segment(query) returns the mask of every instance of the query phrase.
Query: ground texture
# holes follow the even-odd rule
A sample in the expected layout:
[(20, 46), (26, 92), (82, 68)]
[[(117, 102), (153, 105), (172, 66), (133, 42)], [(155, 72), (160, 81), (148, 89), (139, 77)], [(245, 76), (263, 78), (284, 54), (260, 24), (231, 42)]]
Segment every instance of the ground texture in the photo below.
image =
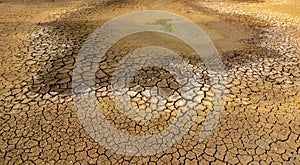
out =
[[(202, 164), (300, 164), (300, 26), (300, 7), (297, 0), (235, 1), (230, 0), (210, 1), (194, 1), (166, 0), (150, 1), (146, 0), (64, 1), (5, 1), (0, 1), (0, 129), (0, 164)], [(228, 76), (226, 86), (226, 99), (225, 108), (221, 115), (220, 121), (210, 136), (202, 141), (197, 138), (206, 114), (211, 105), (212, 92), (207, 77), (207, 72), (201, 60), (195, 56), (187, 46), (175, 38), (149, 32), (130, 36), (121, 40), (108, 51), (96, 74), (96, 95), (107, 121), (123, 132), (139, 136), (149, 133), (155, 134), (167, 128), (176, 117), (178, 107), (187, 103), (185, 99), (177, 100), (179, 85), (170, 73), (160, 68), (153, 67), (145, 68), (136, 73), (130, 85), (130, 93), (132, 105), (141, 109), (149, 107), (149, 113), (143, 114), (146, 120), (136, 121), (128, 118), (117, 110), (111, 100), (111, 77), (117, 65), (127, 53), (144, 46), (159, 45), (172, 49), (181, 55), (203, 79), (198, 96), (190, 99), (197, 104), (198, 117), (185, 137), (170, 148), (151, 156), (126, 156), (116, 153), (101, 146), (86, 132), (78, 118), (72, 93), (72, 82), (74, 63), (79, 51), (84, 42), (93, 31), (105, 22), (115, 17), (126, 13), (146, 9), (166, 10), (186, 17), (204, 29), (211, 38), (219, 51)], [(157, 107), (150, 106), (155, 100), (150, 91), (156, 87), (161, 88), (171, 99), (161, 104), (164, 110), (160, 112), (156, 111)], [(157, 116), (148, 122), (152, 115)]]

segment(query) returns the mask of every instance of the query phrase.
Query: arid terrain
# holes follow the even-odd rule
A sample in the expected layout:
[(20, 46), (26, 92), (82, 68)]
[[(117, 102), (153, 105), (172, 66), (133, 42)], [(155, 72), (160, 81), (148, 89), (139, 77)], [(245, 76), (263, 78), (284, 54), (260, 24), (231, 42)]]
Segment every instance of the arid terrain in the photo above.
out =
[[(300, 7), (299, 0), (155, 0), (25, 0), (0, 0), (0, 164), (148, 164), (291, 164), (295, 165), (300, 164)], [(162, 46), (173, 50), (182, 56), (203, 78), (202, 86), (198, 87), (200, 100), (195, 97), (189, 101), (197, 103), (197, 118), (184, 137), (169, 148), (153, 155), (139, 156), (124, 155), (108, 149), (101, 145), (86, 131), (78, 117), (77, 109), (88, 105), (75, 105), (72, 89), (73, 68), (82, 45), (95, 30), (106, 22), (118, 16), (128, 13), (143, 10), (162, 10), (178, 14), (194, 22), (206, 32), (218, 50), (227, 74), (225, 106), (221, 113), (219, 121), (212, 134), (200, 142), (198, 136), (206, 115), (211, 107), (213, 94), (207, 76), (207, 72), (201, 59), (197, 58), (186, 44), (176, 38), (165, 35), (148, 32), (134, 34), (120, 40), (107, 52), (96, 73), (96, 97), (108, 122), (124, 133), (139, 136), (149, 133), (156, 134), (165, 129), (175, 120), (178, 109), (186, 100), (170, 100), (163, 105), (165, 109), (159, 113), (154, 109), (148, 114), (159, 114), (155, 119), (138, 121), (128, 118), (117, 109), (111, 97), (111, 78), (117, 65), (125, 55), (138, 48), (154, 45)], [(143, 110), (150, 105), (149, 89), (160, 87), (168, 95), (179, 93), (179, 87), (171, 74), (161, 68), (149, 67), (137, 72), (130, 84), (131, 104)]]

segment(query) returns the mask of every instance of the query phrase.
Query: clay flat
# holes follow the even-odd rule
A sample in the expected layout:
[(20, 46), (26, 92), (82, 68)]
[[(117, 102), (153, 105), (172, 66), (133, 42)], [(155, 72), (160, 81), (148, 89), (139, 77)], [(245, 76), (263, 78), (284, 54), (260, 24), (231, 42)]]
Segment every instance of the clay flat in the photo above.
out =
[[(59, 0), (22, 0), (17, 1), (1, 0), (0, 6), (0, 164), (210, 164), (300, 164), (300, 26), (300, 6), (297, 0), (219, 0), (215, 1), (205, 0), (200, 1), (166, 0), (73, 0), (69, 1)], [(79, 118), (78, 108), (89, 106), (76, 104), (72, 83), (75, 73), (73, 72), (78, 54), (88, 38), (94, 31), (106, 22), (124, 14), (144, 10), (162, 10), (178, 14), (192, 21), (205, 31), (218, 51), (223, 64), (227, 79), (222, 88), (225, 93), (224, 108), (220, 113), (217, 124), (210, 135), (200, 142), (198, 136), (203, 129), (202, 125), (213, 106), (212, 99), (214, 95), (205, 64), (186, 43), (175, 37), (151, 32), (137, 33), (121, 39), (107, 51), (95, 74), (95, 96), (108, 123), (122, 132), (137, 137), (161, 132), (177, 120), (180, 107), (191, 104), (190, 109), (197, 114), (186, 134), (173, 145), (164, 150), (151, 155), (139, 156), (122, 154), (100, 145), (86, 129)], [(135, 72), (129, 82), (127, 94), (129, 96), (130, 105), (142, 111), (137, 113), (138, 120), (128, 117), (117, 108), (116, 104), (122, 104), (122, 100), (114, 101), (112, 79), (115, 70), (129, 52), (152, 45), (165, 47), (179, 54), (193, 73), (197, 73), (200, 78), (199, 84), (185, 90), (197, 89), (196, 95), (190, 98), (181, 95), (180, 91), (181, 85), (169, 71), (159, 67), (146, 67)], [(135, 56), (128, 66), (138, 68), (142, 60)], [(169, 98), (159, 102), (158, 95), (153, 96), (153, 88)], [(114, 137), (105, 140), (114, 142), (115, 146), (122, 145)], [(162, 20), (156, 24), (168, 24)], [(168, 25), (165, 30), (173, 31)], [(149, 58), (152, 54), (141, 56)]]

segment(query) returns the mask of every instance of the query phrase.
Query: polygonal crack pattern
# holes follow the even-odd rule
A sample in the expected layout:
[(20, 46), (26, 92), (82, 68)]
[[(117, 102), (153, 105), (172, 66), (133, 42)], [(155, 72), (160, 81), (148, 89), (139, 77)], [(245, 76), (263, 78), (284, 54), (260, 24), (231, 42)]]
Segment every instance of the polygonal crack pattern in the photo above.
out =
[[(1, 52), (8, 58), (1, 61), (0, 88), (0, 164), (126, 164), (268, 164), (300, 164), (300, 77), (299, 46), (293, 42), (291, 35), (295, 33), (294, 27), (274, 25), (237, 13), (233, 16), (222, 13), (217, 13), (230, 21), (241, 23), (244, 28), (255, 27), (252, 38), (243, 42), (249, 44), (244, 49), (220, 52), (226, 68), (227, 75), (225, 109), (222, 113), (220, 121), (213, 134), (200, 143), (198, 137), (203, 122), (211, 106), (212, 93), (206, 68), (199, 57), (184, 43), (175, 38), (161, 34), (147, 32), (130, 36), (121, 40), (112, 47), (101, 62), (95, 75), (96, 81), (96, 96), (106, 118), (114, 127), (125, 133), (137, 136), (148, 134), (155, 134), (167, 128), (176, 118), (178, 111), (176, 105), (184, 104), (175, 99), (164, 104), (165, 108), (160, 112), (151, 110), (145, 114), (146, 120), (136, 121), (127, 117), (116, 108), (110, 96), (110, 84), (114, 69), (124, 56), (138, 48), (153, 45), (162, 45), (181, 55), (183, 59), (191, 65), (201, 79), (199, 98), (193, 98), (194, 102), (199, 102), (197, 118), (186, 135), (171, 148), (153, 155), (141, 157), (129, 156), (118, 154), (101, 146), (91, 138), (83, 128), (74, 110), (72, 91), (72, 80), (74, 63), (81, 46), (89, 34), (105, 21), (100, 20), (88, 22), (88, 18), (95, 18), (105, 11), (113, 12), (118, 6), (116, 0), (113, 4), (107, 3), (104, 10), (102, 5), (85, 9), (56, 21), (39, 25), (26, 41), (12, 40), (10, 44), (7, 38), (2, 40), (8, 44), (0, 43)], [(164, 93), (169, 96), (176, 95), (179, 86), (175, 79), (168, 71), (158, 67), (147, 67), (136, 72), (130, 81), (128, 94), (132, 105), (141, 110), (151, 106), (151, 102), (155, 102), (155, 97), (151, 97), (152, 90)], [(135, 3), (123, 2), (122, 7), (134, 8)], [(12, 30), (7, 32), (8, 39), (16, 37), (16, 33)], [(12, 29), (17, 29), (22, 25), (3, 23)], [(1, 25), (0, 30), (5, 33), (5, 28)], [(14, 61), (8, 67), (9, 60)], [(137, 5), (144, 5), (141, 0)], [(216, 14), (213, 10), (209, 12)]]

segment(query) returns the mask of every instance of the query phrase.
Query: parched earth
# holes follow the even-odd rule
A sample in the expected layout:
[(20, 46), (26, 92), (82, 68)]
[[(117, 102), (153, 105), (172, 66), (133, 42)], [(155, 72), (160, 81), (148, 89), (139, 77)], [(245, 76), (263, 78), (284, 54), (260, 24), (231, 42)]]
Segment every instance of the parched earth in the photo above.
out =
[[(300, 7), (297, 0), (268, 0), (264, 1), (250, 0), (235, 1), (231, 0), (208, 1), (160, 0), (155, 1), (143, 0), (122, 0), (48, 1), (5, 1), (0, 1), (0, 48), (1, 52), (0, 81), (0, 164), (211, 164), (300, 164), (300, 52), (299, 39)], [(200, 26), (212, 40), (220, 54), (226, 73), (226, 83), (222, 83), (223, 91), (226, 95), (224, 108), (212, 133), (202, 141), (198, 139), (208, 114), (213, 107), (213, 86), (210, 81), (208, 72), (203, 62), (187, 44), (177, 38), (155, 32), (146, 32), (134, 34), (120, 40), (107, 51), (94, 76), (96, 80), (95, 93), (89, 93), (95, 95), (106, 121), (121, 132), (134, 136), (155, 135), (167, 129), (174, 121), (179, 120), (181, 108), (186, 105), (195, 113), (196, 117), (185, 135), (174, 144), (165, 150), (151, 155), (139, 156), (124, 155), (100, 145), (93, 135), (97, 134), (97, 129), (88, 130), (82, 125), (80, 110), (90, 105), (76, 103), (76, 87), (72, 87), (72, 80), (78, 78), (73, 71), (79, 52), (84, 43), (93, 32), (108, 20), (127, 13), (148, 9), (169, 11), (186, 17)], [(198, 77), (193, 97), (180, 94), (181, 83), (167, 70), (159, 67), (145, 67), (137, 71), (130, 80), (127, 94), (130, 98), (131, 105), (141, 111), (137, 113), (138, 118), (125, 116), (116, 106), (124, 100), (114, 98), (112, 82), (115, 70), (127, 54), (147, 46), (161, 46), (172, 50), (181, 55), (185, 65), (189, 66)], [(138, 67), (144, 59), (150, 58), (146, 55), (131, 61), (126, 65)], [(117, 146), (122, 145), (116, 137), (110, 137), (103, 140)], [(90, 119), (92, 125), (98, 121)], [(162, 95), (168, 99), (161, 99)]]

